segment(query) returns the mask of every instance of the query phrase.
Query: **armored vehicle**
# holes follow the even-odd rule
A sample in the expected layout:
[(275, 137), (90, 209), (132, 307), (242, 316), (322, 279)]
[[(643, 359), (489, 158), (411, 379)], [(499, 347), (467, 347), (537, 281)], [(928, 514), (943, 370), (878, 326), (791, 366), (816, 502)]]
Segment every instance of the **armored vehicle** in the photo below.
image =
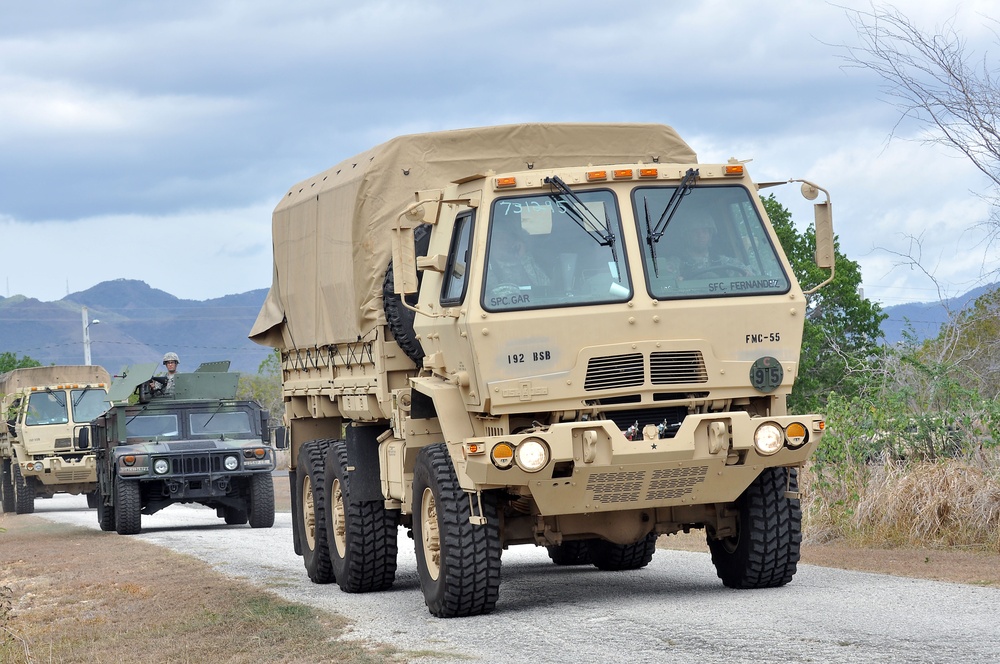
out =
[(141, 532), (141, 514), (151, 515), (174, 503), (198, 503), (214, 509), (227, 524), (248, 524), (255, 528), (270, 528), (274, 521), (274, 497), (271, 473), (275, 464), (274, 449), (269, 445), (268, 414), (256, 402), (236, 399), (238, 374), (228, 372), (228, 362), (205, 363), (192, 373), (177, 373), (171, 394), (159, 389), (153, 374), (157, 364), (136, 365), (126, 369), (108, 393), (110, 407), (95, 420), (82, 437), (92, 439), (97, 455), (98, 494), (97, 513), (101, 529), (125, 535)]
[[(273, 211), (273, 284), (249, 337), (281, 351), (295, 545), (313, 582), (338, 583), (345, 592), (383, 591), (395, 581), (398, 525), (412, 532), (420, 583), (429, 612), (445, 618), (490, 612), (498, 601), (502, 549), (519, 544), (545, 546), (555, 565), (591, 564), (603, 570), (639, 569), (651, 562), (657, 536), (703, 528), (718, 576), (730, 588), (759, 588), (786, 585), (796, 572), (801, 536), (797, 471), (823, 438), (824, 419), (820, 414), (788, 415), (786, 404), (797, 370), (807, 300), (781, 248), (744, 161), (703, 164), (673, 129), (660, 125), (527, 124), (401, 136), (291, 187)], [(833, 236), (828, 194), (816, 207), (817, 262), (833, 270)], [(821, 188), (803, 182), (806, 198), (817, 199)]]
[(0, 407), (5, 414), (6, 423), (0, 434), (0, 499), (3, 511), (24, 514), (33, 512), (36, 497), (48, 498), (57, 493), (86, 494), (90, 508), (95, 506), (96, 476), (95, 455), (88, 442), (79, 440), (78, 432), (103, 410), (110, 380), (109, 373), (100, 366), (64, 365), (15, 369), (0, 376)]

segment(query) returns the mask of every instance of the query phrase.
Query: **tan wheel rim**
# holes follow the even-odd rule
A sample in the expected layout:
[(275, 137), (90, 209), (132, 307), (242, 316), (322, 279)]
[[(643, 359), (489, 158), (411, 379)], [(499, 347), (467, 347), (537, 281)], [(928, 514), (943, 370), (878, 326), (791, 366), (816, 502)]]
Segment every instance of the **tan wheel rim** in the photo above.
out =
[(336, 547), (337, 552), (342, 560), (346, 554), (346, 514), (342, 489), (339, 479), (335, 479), (332, 485), (332, 537)]
[(426, 569), (430, 577), (434, 580), (438, 579), (440, 572), (440, 536), (436, 508), (436, 502), (430, 488), (426, 488), (422, 494), (420, 510), (423, 554)]
[(303, 481), (302, 490), (302, 505), (301, 507), (303, 516), (304, 534), (308, 549), (312, 552), (316, 547), (316, 524), (315, 509), (312, 485), (310, 476), (306, 475)]

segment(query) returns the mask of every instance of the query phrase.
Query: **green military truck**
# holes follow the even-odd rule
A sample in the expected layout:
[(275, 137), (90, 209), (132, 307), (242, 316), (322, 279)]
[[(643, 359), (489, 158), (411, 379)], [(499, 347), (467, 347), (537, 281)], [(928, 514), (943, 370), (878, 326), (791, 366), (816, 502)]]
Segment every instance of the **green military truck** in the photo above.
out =
[(36, 498), (49, 498), (57, 493), (86, 494), (89, 507), (95, 507), (96, 473), (95, 453), (88, 444), (78, 438), (80, 429), (103, 411), (110, 379), (108, 372), (100, 366), (72, 365), (59, 365), (15, 369), (0, 376), (0, 407), (5, 414), (6, 423), (0, 434), (0, 501), (4, 512), (20, 514), (33, 513)]
[[(650, 563), (658, 536), (702, 528), (718, 574), (726, 587), (757, 588), (786, 585), (796, 572), (801, 538), (797, 472), (822, 439), (825, 418), (818, 414), (789, 415), (785, 404), (797, 372), (807, 300), (780, 245), (744, 161), (699, 163), (693, 150), (670, 128), (662, 125), (527, 124), (401, 136), (343, 162), (290, 188), (273, 211), (273, 284), (249, 337), (281, 351), (295, 546), (311, 579), (353, 592), (383, 591), (395, 581), (398, 525), (411, 531), (421, 587), (429, 612), (446, 618), (491, 612), (498, 600), (502, 549), (519, 544), (544, 546), (556, 565), (591, 564), (603, 570), (635, 570)], [(828, 194), (816, 207), (817, 263), (833, 271), (833, 234)], [(803, 182), (803, 195), (814, 200), (822, 189)]]
[(228, 371), (228, 362), (202, 364), (195, 372), (176, 374), (173, 394), (156, 389), (155, 363), (129, 367), (113, 384), (108, 396), (110, 407), (93, 421), (82, 437), (92, 442), (96, 451), (98, 490), (97, 511), (100, 529), (126, 535), (141, 532), (141, 514), (151, 515), (175, 503), (198, 503), (214, 509), (227, 524), (248, 524), (255, 528), (270, 528), (274, 521), (274, 497), (271, 473), (275, 465), (275, 453), (269, 442), (268, 413), (255, 402), (236, 399), (238, 374)]

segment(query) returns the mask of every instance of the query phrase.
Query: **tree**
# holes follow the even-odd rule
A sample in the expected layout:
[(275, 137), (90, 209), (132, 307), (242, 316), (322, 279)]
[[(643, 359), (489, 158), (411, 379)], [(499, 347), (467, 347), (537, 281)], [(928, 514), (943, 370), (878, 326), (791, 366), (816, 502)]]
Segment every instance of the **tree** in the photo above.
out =
[(41, 363), (33, 359), (26, 355), (18, 358), (15, 353), (7, 352), (2, 352), (0, 355), (0, 373), (4, 373), (15, 369), (41, 366)]
[[(872, 358), (880, 354), (881, 321), (887, 318), (878, 305), (864, 298), (860, 291), (861, 275), (859, 264), (842, 255), (835, 243), (835, 280), (808, 296), (799, 371), (795, 387), (789, 401), (789, 407), (795, 412), (814, 412), (822, 409), (830, 392), (836, 391), (846, 396), (857, 395), (870, 376), (867, 368)], [(795, 227), (789, 211), (772, 196), (762, 199), (783, 248), (802, 287), (808, 289), (822, 282), (827, 276), (827, 272), (817, 267), (814, 260), (815, 231), (811, 228), (801, 234)]]
[[(990, 64), (989, 54), (984, 53), (979, 61), (967, 48), (966, 42), (955, 30), (953, 20), (946, 23), (938, 34), (927, 33), (917, 27), (897, 8), (872, 4), (872, 11), (847, 10), (848, 16), (858, 33), (862, 45), (846, 48), (846, 59), (852, 64), (873, 72), (885, 81), (887, 94), (894, 99), (903, 119), (911, 119), (932, 130), (926, 142), (944, 145), (961, 153), (993, 183), (992, 212), (988, 227), (994, 241), (1000, 237), (1000, 81), (997, 64)], [(1000, 25), (994, 18), (987, 21)]]
[(257, 375), (241, 374), (238, 387), (238, 398), (243, 399), (255, 400), (269, 411), (272, 424), (280, 422), (284, 412), (282, 392), (280, 352), (276, 349), (259, 364)]

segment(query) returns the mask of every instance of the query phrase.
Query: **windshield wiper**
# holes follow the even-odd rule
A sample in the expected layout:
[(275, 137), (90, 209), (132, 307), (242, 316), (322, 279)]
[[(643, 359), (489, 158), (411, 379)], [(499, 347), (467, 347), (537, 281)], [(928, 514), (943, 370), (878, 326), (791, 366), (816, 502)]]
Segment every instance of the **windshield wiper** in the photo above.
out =
[(50, 388), (46, 388), (46, 393), (50, 394), (60, 406), (60, 407), (65, 408), (66, 404), (60, 397), (59, 394), (62, 392), (58, 393), (54, 391)]
[(656, 244), (667, 230), (667, 226), (681, 204), (681, 199), (688, 195), (694, 187), (694, 182), (698, 177), (698, 168), (689, 168), (677, 188), (674, 192), (656, 223), (654, 227), (650, 228), (649, 217), (649, 200), (643, 197), (643, 202), (646, 206), (646, 241), (651, 251), (655, 251)]
[(602, 222), (571, 189), (558, 176), (544, 177), (543, 182), (549, 185), (559, 193), (548, 195), (557, 203), (561, 200), (570, 203), (565, 208), (570, 217), (591, 237), (601, 246), (606, 246), (610, 248), (613, 260), (617, 265), (617, 256), (615, 248), (616, 239), (606, 220)]

